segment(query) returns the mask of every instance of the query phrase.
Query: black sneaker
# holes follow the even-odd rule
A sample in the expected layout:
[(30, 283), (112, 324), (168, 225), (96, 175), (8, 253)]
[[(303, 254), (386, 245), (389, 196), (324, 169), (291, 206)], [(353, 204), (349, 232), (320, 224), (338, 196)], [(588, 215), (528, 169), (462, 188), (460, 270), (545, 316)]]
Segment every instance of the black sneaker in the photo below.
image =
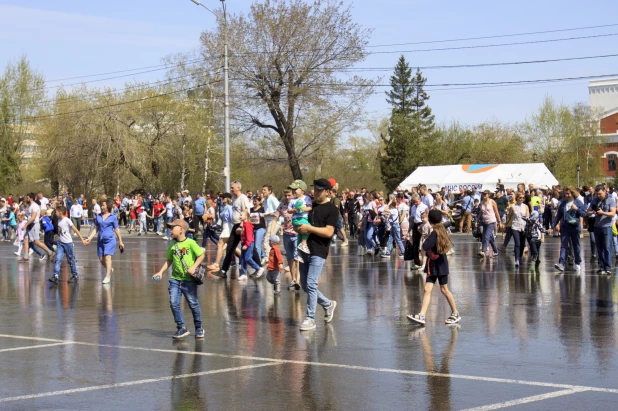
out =
[(218, 271), (212, 273), (213, 275), (214, 276), (222, 278), (227, 278), (226, 272), (222, 270), (218, 270)]
[(55, 284), (58, 284), (59, 280), (57, 276), (53, 276), (48, 279), (48, 281), (49, 281)]
[(301, 287), (300, 283), (296, 282), (295, 281), (294, 287), (296, 291), (300, 290), (301, 288)]
[(195, 336), (196, 339), (203, 339), (205, 337), (205, 333), (203, 328), (198, 328), (200, 329), (196, 329)]
[(296, 282), (294, 281), (293, 281), (288, 285), (287, 289), (288, 287), (288, 290), (291, 290), (295, 288), (295, 286)]
[(177, 331), (173, 336), (174, 339), (178, 339), (183, 338), (189, 335), (190, 334), (186, 327), (184, 327), (182, 328), (177, 330)]
[(79, 279), (78, 276), (72, 276), (68, 281), (68, 283), (77, 283)]

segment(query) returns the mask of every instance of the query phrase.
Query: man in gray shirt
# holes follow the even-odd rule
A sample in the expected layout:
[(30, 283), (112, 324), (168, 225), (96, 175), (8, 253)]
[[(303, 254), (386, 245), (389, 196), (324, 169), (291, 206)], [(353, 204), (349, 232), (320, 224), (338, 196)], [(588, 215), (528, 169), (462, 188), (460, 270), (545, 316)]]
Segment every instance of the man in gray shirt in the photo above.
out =
[(596, 198), (591, 201), (590, 206), (587, 211), (588, 216), (596, 212), (594, 231), (598, 255), (599, 267), (598, 273), (602, 274), (610, 274), (611, 264), (611, 249), (613, 240), (612, 225), (613, 218), (616, 214), (616, 201), (607, 193), (607, 189), (603, 186), (598, 186), (595, 190), (596, 194)]

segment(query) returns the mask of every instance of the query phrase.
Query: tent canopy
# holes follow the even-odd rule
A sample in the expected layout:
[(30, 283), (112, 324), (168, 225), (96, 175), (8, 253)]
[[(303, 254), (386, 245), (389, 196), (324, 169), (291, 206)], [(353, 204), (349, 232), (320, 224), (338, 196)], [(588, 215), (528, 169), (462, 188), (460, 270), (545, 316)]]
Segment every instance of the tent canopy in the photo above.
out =
[(407, 190), (422, 183), (434, 192), (444, 187), (455, 192), (476, 188), (478, 190), (495, 190), (499, 183), (503, 184), (505, 188), (516, 188), (517, 184), (524, 183), (526, 187), (530, 184), (540, 188), (548, 188), (559, 183), (543, 163), (527, 163), (523, 164), (479, 164), (432, 166), (419, 167), (400, 184), (400, 189)]

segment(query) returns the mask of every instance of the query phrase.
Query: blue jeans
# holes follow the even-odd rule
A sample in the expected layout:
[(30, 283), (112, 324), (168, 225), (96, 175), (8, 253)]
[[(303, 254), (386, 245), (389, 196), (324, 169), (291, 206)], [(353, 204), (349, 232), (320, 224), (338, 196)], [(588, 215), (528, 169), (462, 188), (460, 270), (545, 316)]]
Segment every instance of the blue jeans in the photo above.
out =
[[(41, 257), (44, 255), (41, 250), (37, 247), (33, 241), (29, 241), (28, 244), (29, 244), (29, 248), (32, 249), (34, 253)], [(27, 236), (24, 238), (27, 239)], [(26, 257), (28, 257), (27, 255)]]
[[(166, 237), (171, 238), (171, 229), (166, 225), (167, 227), (166, 233)], [(167, 225), (167, 223), (171, 223), (173, 221), (173, 217), (167, 217), (166, 215), (165, 220)]]
[(375, 229), (373, 222), (366, 221), (366, 223), (364, 226), (365, 239), (365, 243), (366, 249), (368, 252), (373, 250), (373, 249), (376, 245), (373, 238), (374, 233)]
[[(560, 233), (561, 243), (559, 263), (564, 264), (566, 260), (569, 247), (569, 243), (571, 243), (573, 247), (575, 265), (576, 264), (580, 265), (581, 261), (580, 232), (577, 228), (572, 228), (566, 223), (560, 225)], [(611, 226), (610, 229), (610, 236), (611, 234)]]
[(184, 328), (185, 326), (184, 320), (181, 308), (180, 309), (181, 296), (184, 295), (192, 312), (193, 317), (196, 330), (202, 327), (201, 308), (197, 296), (197, 284), (192, 281), (181, 281), (171, 278), (169, 281), (169, 286), (170, 306), (178, 329)]
[(261, 261), (264, 257), (263, 249), (262, 248), (263, 240), (265, 233), (265, 229), (261, 228), (254, 231), (254, 235), (255, 239), (254, 243), (257, 250), (260, 259)]
[(298, 256), (297, 241), (297, 236), (293, 236), (288, 234), (283, 234), (283, 243), (286, 254), (286, 256), (288, 263), (293, 260)]
[(405, 249), (402, 242), (401, 237), (401, 230), (399, 224), (392, 224), (389, 237), (387, 243), (387, 248), (386, 253), (389, 254), (391, 253), (393, 242), (395, 241), (401, 253), (403, 253)]
[(162, 216), (158, 216), (160, 217), (154, 217), (153, 221), (155, 234), (156, 233), (160, 232), (160, 226), (162, 222)]
[(304, 263), (300, 263), (300, 280), (301, 286), (304, 292), (307, 293), (307, 304), (306, 317), (315, 319), (316, 304), (318, 304), (326, 310), (332, 302), (322, 294), (318, 289), (318, 280), (326, 260), (323, 258), (313, 255), (306, 254), (301, 251), (301, 253)]
[[(594, 232), (594, 227), (592, 231), (589, 231), (590, 243), (591, 250), (592, 254), (592, 258), (596, 256), (597, 249)], [(618, 250), (617, 253), (618, 255)]]
[(59, 276), (61, 265), (62, 259), (66, 254), (67, 261), (70, 267), (72, 276), (74, 277), (78, 277), (74, 255), (73, 249), (74, 245), (73, 243), (63, 243), (58, 240), (57, 244), (56, 256), (54, 268), (54, 276), (57, 277)]
[(2, 222), (2, 236), (4, 240), (8, 239), (9, 231), (9, 227), (8, 222)]
[(241, 274), (243, 275), (247, 274), (246, 268), (247, 264), (256, 270), (258, 270), (261, 268), (253, 259), (254, 241), (248, 245), (246, 250), (241, 250), (240, 263)]
[(613, 235), (611, 226), (605, 227), (598, 227), (594, 226), (594, 231), (597, 248), (599, 265), (599, 269), (609, 270), (611, 267), (611, 251), (612, 241)]
[(491, 223), (489, 224), (481, 224), (482, 228), (482, 252), (486, 252), (489, 246), (490, 244), (494, 254), (498, 252), (495, 242), (494, 231), (496, 223)]
[(218, 245), (219, 237), (215, 231), (210, 224), (205, 223), (204, 226), (202, 241), (202, 247), (205, 248), (207, 244), (207, 240), (209, 239), (216, 245)]

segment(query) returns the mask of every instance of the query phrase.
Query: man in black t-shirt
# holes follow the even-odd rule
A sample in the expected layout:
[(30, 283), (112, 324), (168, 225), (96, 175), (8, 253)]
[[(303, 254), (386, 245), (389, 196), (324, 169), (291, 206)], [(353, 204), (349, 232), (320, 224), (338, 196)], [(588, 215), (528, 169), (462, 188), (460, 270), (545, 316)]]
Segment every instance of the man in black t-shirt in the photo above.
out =
[(303, 260), (300, 266), (300, 275), (301, 287), (307, 294), (307, 306), (306, 317), (300, 327), (301, 332), (316, 329), (315, 314), (317, 303), (325, 309), (325, 322), (331, 323), (337, 303), (326, 298), (318, 289), (318, 280), (329, 252), (331, 238), (334, 234), (340, 212), (335, 205), (327, 199), (332, 187), (329, 181), (325, 179), (314, 180), (314, 193), (313, 208), (309, 215), (309, 225), (303, 224), (296, 228), (298, 234), (309, 234), (307, 244), (311, 254), (305, 253), (299, 250), (299, 254)]

